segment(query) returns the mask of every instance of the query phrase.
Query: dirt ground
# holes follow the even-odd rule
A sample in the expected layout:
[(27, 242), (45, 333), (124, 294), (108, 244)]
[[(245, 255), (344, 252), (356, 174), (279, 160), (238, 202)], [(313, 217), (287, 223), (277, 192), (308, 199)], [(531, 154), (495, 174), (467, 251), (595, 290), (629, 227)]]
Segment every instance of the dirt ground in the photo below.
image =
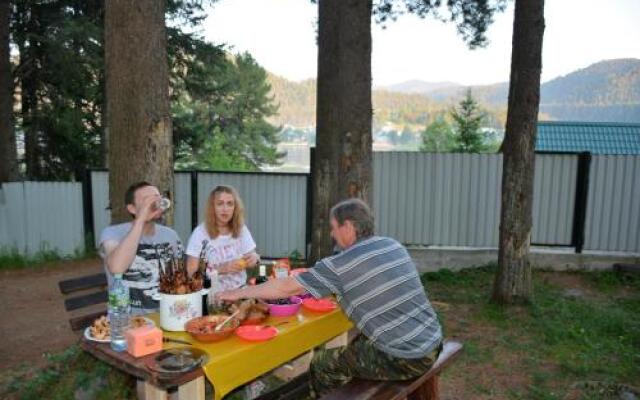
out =
[(42, 355), (46, 352), (60, 352), (78, 340), (78, 335), (72, 332), (68, 322), (71, 315), (64, 309), (64, 299), (58, 288), (58, 281), (101, 271), (102, 267), (100, 259), (88, 259), (47, 265), (36, 269), (9, 271), (0, 271), (0, 303), (5, 314), (1, 317), (0, 332), (0, 371), (24, 365), (40, 366), (45, 364), (46, 360)]

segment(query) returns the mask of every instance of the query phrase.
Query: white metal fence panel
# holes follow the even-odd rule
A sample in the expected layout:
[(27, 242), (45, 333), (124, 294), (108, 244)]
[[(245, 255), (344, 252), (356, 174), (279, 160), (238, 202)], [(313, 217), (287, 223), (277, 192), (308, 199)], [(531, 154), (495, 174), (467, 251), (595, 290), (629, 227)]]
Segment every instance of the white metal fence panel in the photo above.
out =
[(500, 186), (502, 166), (502, 156), (493, 154), (465, 154), (376, 152), (373, 157), (374, 175), (374, 209), (378, 233), (391, 236), (406, 244), (487, 247), (496, 247), (498, 242), (498, 231), (500, 200)]
[(0, 212), (7, 230), (7, 234), (1, 246), (15, 249), (24, 254), (35, 254), (40, 251), (51, 250), (63, 255), (71, 255), (84, 249), (84, 235), (82, 197), (82, 188), (80, 183), (66, 182), (19, 182), (3, 184), (4, 204), (0, 205), (4, 210)]
[(100, 235), (103, 229), (110, 225), (111, 217), (109, 206), (109, 181), (108, 172), (104, 171), (91, 171), (91, 188), (92, 194), (94, 233), (95, 246), (97, 247), (99, 243)]
[(534, 183), (534, 194), (532, 216), (533, 225), (532, 230), (532, 243), (538, 244), (571, 245), (577, 177), (578, 155), (542, 154), (537, 154), (536, 159)]
[(264, 256), (277, 257), (286, 256), (295, 250), (305, 255), (307, 175), (301, 174), (281, 174), (219, 173), (198, 172), (198, 214), (203, 221), (205, 203), (212, 189), (218, 185), (230, 185), (237, 189), (245, 205), (247, 225), (252, 234), (257, 245), (258, 252)]
[(640, 253), (640, 156), (620, 156), (598, 155), (592, 157), (591, 163), (585, 227), (585, 239), (584, 250), (592, 250), (632, 252)]
[(172, 206), (174, 209), (174, 228), (184, 242), (186, 248), (186, 243), (192, 231), (191, 214), (191, 177), (190, 173), (184, 173), (176, 172), (174, 175), (174, 200)]
[(0, 246), (8, 250), (13, 249), (24, 252), (27, 247), (26, 232), (24, 194), (24, 185), (21, 183), (2, 183), (3, 200), (0, 204), (0, 223), (4, 232), (2, 242), (0, 242)]
[(9, 247), (13, 247), (8, 244), (12, 243), (12, 238), (10, 234), (9, 220), (9, 216), (7, 202), (7, 197), (6, 190), (1, 183), (0, 186), (0, 249)]

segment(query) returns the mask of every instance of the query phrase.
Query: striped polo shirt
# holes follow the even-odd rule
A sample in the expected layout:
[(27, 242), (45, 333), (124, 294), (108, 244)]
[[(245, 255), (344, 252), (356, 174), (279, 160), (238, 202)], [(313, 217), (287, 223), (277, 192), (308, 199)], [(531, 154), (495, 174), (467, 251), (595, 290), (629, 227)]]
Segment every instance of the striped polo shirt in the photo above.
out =
[(300, 274), (296, 278), (300, 284), (316, 298), (335, 294), (343, 310), (365, 336), (379, 349), (395, 357), (412, 359), (425, 357), (441, 343), (442, 337), (441, 327), (436, 314), (428, 300), (415, 266), (406, 249), (392, 238), (373, 236), (360, 241), (336, 255), (320, 260), (307, 272)]

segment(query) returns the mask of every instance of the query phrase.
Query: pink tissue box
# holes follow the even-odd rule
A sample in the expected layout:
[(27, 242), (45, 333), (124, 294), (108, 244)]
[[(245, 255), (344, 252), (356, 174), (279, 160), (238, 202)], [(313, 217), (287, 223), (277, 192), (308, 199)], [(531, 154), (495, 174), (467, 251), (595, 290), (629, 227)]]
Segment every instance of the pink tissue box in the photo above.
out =
[(127, 350), (133, 357), (140, 357), (157, 352), (162, 351), (162, 339), (163, 335), (161, 330), (154, 326), (145, 326), (141, 327), (130, 329), (125, 332), (125, 336), (127, 344)]

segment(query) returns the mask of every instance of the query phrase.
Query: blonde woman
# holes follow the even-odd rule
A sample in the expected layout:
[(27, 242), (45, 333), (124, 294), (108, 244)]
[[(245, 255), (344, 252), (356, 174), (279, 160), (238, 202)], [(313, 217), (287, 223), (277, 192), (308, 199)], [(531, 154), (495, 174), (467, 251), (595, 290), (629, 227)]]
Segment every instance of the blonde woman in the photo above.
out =
[(255, 250), (256, 246), (251, 234), (244, 222), (244, 208), (243, 203), (236, 189), (230, 186), (216, 186), (209, 195), (206, 206), (204, 222), (196, 227), (189, 240), (186, 252), (188, 256), (187, 262), (188, 270), (192, 273), (197, 269), (200, 255), (205, 245), (204, 254), (207, 264), (207, 273), (209, 276), (214, 268), (218, 273), (220, 285), (226, 290), (238, 288), (246, 284), (247, 276), (244, 268), (253, 267), (258, 263), (259, 257)]

